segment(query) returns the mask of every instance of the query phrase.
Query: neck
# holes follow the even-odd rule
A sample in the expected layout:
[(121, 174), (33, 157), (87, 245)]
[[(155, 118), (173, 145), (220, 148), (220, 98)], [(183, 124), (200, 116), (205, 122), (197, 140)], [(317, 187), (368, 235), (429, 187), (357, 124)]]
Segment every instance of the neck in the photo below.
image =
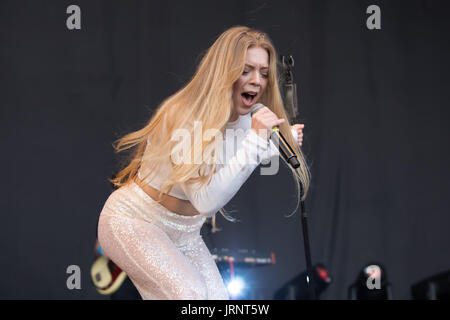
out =
[(238, 115), (238, 114), (233, 111), (231, 115), (230, 116), (229, 120), (227, 121), (232, 122), (233, 122), (237, 120), (239, 116)]

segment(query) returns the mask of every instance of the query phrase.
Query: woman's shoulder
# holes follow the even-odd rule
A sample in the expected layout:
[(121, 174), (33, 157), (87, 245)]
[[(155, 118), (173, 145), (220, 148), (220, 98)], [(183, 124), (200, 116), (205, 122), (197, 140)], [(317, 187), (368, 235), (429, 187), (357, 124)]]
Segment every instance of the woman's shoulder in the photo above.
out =
[(251, 127), (251, 114), (249, 113), (245, 115), (240, 115), (238, 119), (237, 120), (233, 122), (229, 122), (226, 127), (228, 128), (226, 129), (250, 129)]

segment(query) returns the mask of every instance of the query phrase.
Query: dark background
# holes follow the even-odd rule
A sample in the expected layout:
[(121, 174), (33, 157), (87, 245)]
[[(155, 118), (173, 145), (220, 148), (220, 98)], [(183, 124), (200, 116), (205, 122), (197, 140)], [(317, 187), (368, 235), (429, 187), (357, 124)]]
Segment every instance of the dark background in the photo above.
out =
[[(225, 29), (238, 24), (259, 28), (270, 35), (279, 53), (294, 54), (301, 122), (306, 124), (303, 148), (312, 170), (312, 184), (307, 203), (313, 263), (325, 263), (334, 281), (322, 295), (322, 299), (346, 299), (348, 288), (366, 262), (377, 261), (385, 266), (395, 299), (411, 299), (411, 284), (433, 274), (450, 269), (449, 162), (449, 119), (450, 77), (449, 4), (445, 1), (192, 1), (0, 1), (0, 98), (1, 176), (0, 271), (0, 299), (102, 299), (91, 283), (89, 272), (93, 260), (97, 218), (112, 188), (107, 180), (116, 169), (122, 156), (115, 154), (111, 145), (114, 140), (145, 125), (152, 111), (163, 99), (180, 88), (190, 79), (202, 54)], [(256, 289), (256, 299), (272, 299), (275, 291), (306, 268), (299, 214), (286, 218), (296, 204), (294, 182), (283, 166), (277, 176), (260, 176), (258, 168), (226, 208), (239, 210), (240, 223), (232, 224), (218, 215), (218, 225), (223, 231), (204, 237), (210, 248), (254, 249), (263, 254), (275, 251), (277, 264), (249, 270), (245, 275)], [(83, 285), (79, 291), (66, 288), (68, 265), (80, 265)], [(68, 30), (66, 8), (73, 3), (81, 7), (81, 30)], [(366, 9), (371, 3), (381, 7), (381, 30), (368, 30)]]

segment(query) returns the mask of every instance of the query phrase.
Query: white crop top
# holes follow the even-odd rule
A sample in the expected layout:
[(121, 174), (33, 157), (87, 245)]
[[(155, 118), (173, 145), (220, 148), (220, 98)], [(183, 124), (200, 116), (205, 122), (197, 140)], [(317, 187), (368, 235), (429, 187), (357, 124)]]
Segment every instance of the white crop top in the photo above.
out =
[[(216, 165), (216, 171), (213, 175), (209, 184), (200, 188), (200, 182), (175, 184), (172, 189), (168, 194), (177, 198), (184, 200), (189, 200), (199, 213), (204, 216), (210, 217), (229, 202), (248, 178), (254, 170), (262, 161), (266, 161), (275, 156), (279, 156), (279, 152), (277, 148), (271, 140), (267, 141), (260, 137), (255, 131), (251, 129), (251, 115), (250, 114), (240, 116), (235, 122), (229, 122), (226, 126), (226, 130), (223, 146), (223, 152), (220, 163)], [(143, 181), (159, 191), (160, 188), (172, 169), (170, 163), (166, 162)], [(138, 172), (138, 176), (141, 181), (148, 171), (147, 165), (143, 162)], [(297, 137), (296, 132), (292, 130), (295, 140)], [(238, 128), (238, 134), (232, 133)], [(227, 131), (229, 128), (234, 130)]]

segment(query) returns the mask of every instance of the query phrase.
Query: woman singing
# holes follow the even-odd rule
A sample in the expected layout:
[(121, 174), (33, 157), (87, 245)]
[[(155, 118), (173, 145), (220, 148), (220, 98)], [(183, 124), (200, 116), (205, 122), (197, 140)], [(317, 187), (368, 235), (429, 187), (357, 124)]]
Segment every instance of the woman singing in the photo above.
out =
[[(278, 155), (278, 150), (269, 138), (271, 127), (277, 126), (291, 146), (302, 145), (303, 125), (297, 124), (290, 127), (284, 108), (278, 84), (277, 65), (277, 54), (271, 41), (265, 33), (246, 27), (238, 26), (229, 29), (219, 36), (203, 57), (193, 77), (184, 87), (161, 103), (145, 127), (122, 137), (115, 147), (117, 152), (136, 147), (129, 162), (111, 181), (117, 188), (108, 198), (99, 217), (98, 234), (100, 244), (106, 255), (125, 271), (144, 299), (229, 299), (228, 294), (216, 265), (200, 235), (200, 229), (206, 218), (213, 217), (218, 211), (229, 220), (234, 219), (222, 208), (230, 201), (261, 161)], [(291, 170), (296, 183), (299, 201), (301, 182), (306, 197), (309, 184), (309, 171), (300, 148), (294, 148), (301, 167)], [(174, 161), (174, 154), (178, 154), (180, 147), (193, 151), (182, 159), (190, 161)], [(205, 134), (195, 135), (199, 123), (203, 133), (215, 130), (221, 134), (205, 138)], [(217, 146), (220, 141), (226, 151), (217, 162)], [(255, 103), (261, 103), (265, 105), (251, 117), (250, 110)], [(225, 133), (232, 129), (243, 129), (245, 134), (234, 136)], [(184, 133), (183, 141), (179, 139), (179, 132)]]

